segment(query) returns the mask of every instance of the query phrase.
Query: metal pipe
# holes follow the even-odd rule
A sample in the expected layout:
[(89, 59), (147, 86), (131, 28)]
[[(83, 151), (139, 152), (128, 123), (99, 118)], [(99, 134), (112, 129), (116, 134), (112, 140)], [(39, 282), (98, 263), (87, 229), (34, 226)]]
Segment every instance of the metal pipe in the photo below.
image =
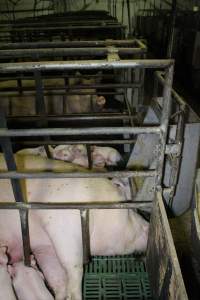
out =
[[(133, 177), (153, 177), (157, 175), (157, 172), (154, 170), (148, 171), (150, 170), (142, 171), (114, 171), (108, 172), (110, 171), (104, 172), (86, 172), (85, 170), (81, 172), (27, 172), (5, 171), (0, 171), (0, 179), (25, 179), (38, 178), (42, 179), (49, 178), (119, 178), (124, 177), (128, 178)], [(78, 170), (78, 165), (77, 168)]]
[[(68, 56), (85, 56), (83, 55), (92, 56), (104, 56), (108, 54), (110, 49), (106, 48), (51, 48), (53, 49), (45, 48), (41, 48), (39, 49), (26, 49), (4, 50), (0, 50), (0, 60), (4, 59), (21, 58), (29, 58), (38, 59), (42, 57)], [(146, 49), (140, 48), (116, 48), (117, 53), (120, 55), (130, 55), (144, 53)]]
[(113, 140), (103, 140), (99, 139), (101, 140), (82, 140), (77, 141), (72, 140), (70, 141), (58, 140), (60, 141), (53, 140), (46, 142), (48, 141), (19, 141), (21, 140), (12, 141), (13, 144), (19, 144), (25, 146), (32, 146), (34, 145), (39, 146), (47, 144), (50, 145), (68, 145), (79, 144), (98, 145), (104, 145), (102, 144), (114, 145), (131, 144), (136, 142), (136, 139), (131, 139)]
[(117, 69), (130, 68), (156, 68), (154, 69), (170, 67), (175, 61), (166, 59), (158, 60), (151, 60), (145, 59), (143, 60), (139, 59), (137, 60), (131, 60), (109, 61), (105, 60), (77, 61), (66, 61), (44, 62), (33, 62), (11, 63), (4, 63), (0, 64), (0, 73), (4, 74), (11, 72), (33, 72), (34, 70), (47, 71), (53, 71), (74, 70), (89, 70), (96, 69), (100, 70), (102, 69), (111, 70), (115, 68)]
[[(184, 110), (187, 104), (186, 103), (182, 97), (173, 89), (172, 90), (172, 96), (173, 96), (175, 101), (182, 107), (180, 108)], [(156, 71), (156, 75), (159, 80), (159, 81), (163, 86), (165, 82), (165, 80), (163, 76), (164, 74), (162, 72)]]
[(94, 203), (96, 202), (90, 203), (92, 202), (68, 203), (43, 203), (39, 202), (29, 203), (24, 203), (20, 202), (16, 203), (0, 203), (0, 209), (55, 209), (75, 209), (79, 210), (84, 209), (137, 209), (141, 208), (140, 209), (153, 206), (152, 205), (152, 201), (140, 201), (134, 202), (131, 200), (124, 202), (104, 202), (102, 203), (98, 202)]
[(164, 159), (165, 155), (165, 150), (168, 132), (169, 118), (170, 118), (171, 108), (172, 101), (171, 96), (172, 87), (173, 77), (174, 66), (173, 65), (168, 68), (165, 77), (164, 89), (163, 94), (163, 107), (161, 119), (161, 129), (162, 127), (160, 138), (161, 140), (160, 155), (158, 159), (158, 164), (157, 168), (158, 174), (156, 181), (156, 185), (159, 189), (161, 187), (163, 174)]
[[(120, 47), (125, 46), (132, 46), (132, 47), (137, 45), (141, 47), (140, 42), (140, 40), (134, 39), (120, 40), (116, 40), (108, 39), (110, 40), (100, 41), (102, 40), (94, 41), (66, 41), (60, 42), (62, 41), (44, 42), (33, 42), (13, 43), (3, 43), (0, 45), (0, 49), (2, 50), (21, 49), (31, 49), (50, 48), (68, 48), (89, 47), (97, 47), (118, 46)], [(146, 49), (146, 47), (144, 44), (143, 47), (144, 45)]]
[(38, 136), (59, 136), (66, 135), (64, 136), (91, 135), (101, 135), (99, 134), (105, 135), (136, 134), (151, 133), (160, 134), (161, 130), (160, 126), (152, 126), (150, 127), (110, 127), (112, 128), (104, 127), (82, 128), (51, 128), (45, 129), (47, 128), (35, 129), (0, 129), (0, 137), (15, 137)]
[[(87, 116), (70, 116), (72, 115), (66, 116), (68, 115), (62, 116), (50, 116), (52, 115), (45, 116), (45, 119), (48, 121), (72, 121), (105, 121), (124, 120), (136, 120), (136, 117), (131, 115), (132, 116), (122, 114), (120, 115), (112, 115), (111, 113), (111, 116)], [(39, 115), (35, 116), (31, 116), (9, 116), (7, 117), (7, 121), (11, 121), (28, 122), (37, 122), (37, 121), (42, 118)]]

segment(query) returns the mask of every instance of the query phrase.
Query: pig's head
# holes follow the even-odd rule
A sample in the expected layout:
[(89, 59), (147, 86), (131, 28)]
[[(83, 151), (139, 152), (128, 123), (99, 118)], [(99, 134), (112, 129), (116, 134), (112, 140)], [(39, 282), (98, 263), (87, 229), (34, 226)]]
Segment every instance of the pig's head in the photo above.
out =
[(70, 161), (70, 162), (74, 160), (75, 158), (74, 152), (73, 150), (73, 146), (71, 145), (60, 145), (56, 147), (55, 147), (53, 151), (53, 158), (65, 161)]
[[(111, 180), (114, 185), (118, 188), (124, 200), (130, 200), (131, 198), (131, 191), (130, 187), (129, 180), (128, 178), (114, 178)], [(134, 196), (136, 194), (136, 190), (134, 185), (132, 185), (133, 191)]]
[(93, 165), (97, 167), (111, 166), (116, 166), (122, 159), (122, 158), (118, 151), (115, 149), (111, 147), (101, 147), (95, 146), (91, 149), (93, 149), (92, 155), (93, 161)]

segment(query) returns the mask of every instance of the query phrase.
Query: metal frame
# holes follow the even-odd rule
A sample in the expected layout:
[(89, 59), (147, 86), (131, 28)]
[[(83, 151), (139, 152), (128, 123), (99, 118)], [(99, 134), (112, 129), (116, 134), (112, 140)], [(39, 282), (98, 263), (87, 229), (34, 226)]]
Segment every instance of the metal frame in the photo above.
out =
[[(7, 129), (6, 122), (3, 116), (1, 118), (0, 140), (8, 167), (8, 171), (0, 173), (0, 178), (10, 178), (12, 183), (16, 203), (0, 205), (0, 209), (10, 208), (11, 209), (19, 209), (21, 218), (21, 225), (23, 234), (24, 258), (26, 264), (30, 263), (29, 258), (30, 244), (28, 230), (28, 210), (32, 208), (37, 209), (43, 209), (48, 208), (57, 209), (61, 208), (66, 209), (78, 209), (81, 213), (84, 253), (85, 260), (87, 260), (86, 251), (88, 254), (89, 245), (84, 242), (88, 241), (87, 230), (87, 215), (89, 209), (116, 208), (138, 208), (149, 207), (150, 203), (147, 198), (141, 203), (134, 203), (133, 198), (129, 201), (121, 203), (106, 203), (91, 204), (69, 203), (63, 204), (25, 203), (20, 188), (18, 179), (23, 178), (41, 178), (50, 177), (54, 178), (81, 177), (104, 177), (108, 178), (113, 177), (136, 177), (140, 176), (144, 177), (151, 176), (155, 176), (155, 189), (162, 191), (162, 181), (165, 152), (171, 106), (171, 94), (173, 75), (173, 60), (121, 60), (117, 61), (108, 59), (109, 60), (89, 61), (65, 61), (53, 62), (5, 63), (0, 65), (0, 73), (6, 75), (7, 73), (24, 72), (35, 72), (39, 75), (44, 71), (48, 70), (53, 71), (60, 70), (64, 71), (69, 70), (105, 70), (143, 69), (149, 68), (158, 69), (165, 69), (165, 74), (163, 94), (164, 104), (162, 113), (161, 124), (157, 126), (147, 127), (134, 127), (130, 126), (126, 127), (107, 127), (75, 128), (52, 128), (30, 129)], [(112, 135), (126, 134), (130, 136), (142, 133), (146, 134), (151, 133), (157, 134), (160, 139), (160, 151), (157, 160), (157, 166), (155, 170), (137, 171), (125, 171), (98, 173), (58, 173), (40, 172), (42, 173), (26, 172), (22, 173), (17, 171), (12, 150), (11, 137), (20, 137), (39, 136), (43, 137), (58, 136), (71, 136), (76, 137), (88, 135), (101, 135), (109, 137), (112, 139)], [(38, 98), (42, 101), (41, 94), (37, 93)], [(40, 75), (36, 88), (40, 85)], [(45, 115), (42, 115), (42, 119), (45, 123)], [(14, 163), (11, 166), (10, 161)]]
[[(80, 41), (39, 43), (9, 43), (0, 45), (0, 59), (10, 61), (10, 60), (24, 59), (30, 58), (32, 61), (44, 58), (48, 60), (58, 56), (62, 56), (64, 61), (68, 57), (71, 59), (79, 57), (83, 58), (83, 57), (87, 58), (91, 56), (100, 59), (107, 57), (107, 61), (122, 61), (122, 58), (131, 57), (144, 59), (146, 56), (147, 49), (145, 45), (141, 40), (135, 39), (131, 39), (129, 40), (116, 40), (94, 41)], [(105, 91), (104, 94), (121, 95), (127, 94), (128, 87), (132, 93), (133, 88), (139, 92), (134, 92), (134, 96), (137, 100), (134, 100), (135, 106), (143, 106), (144, 70), (139, 68), (136, 72), (134, 82), (131, 82), (131, 77), (127, 78), (128, 82), (105, 84), (100, 84), (90, 85), (90, 88), (101, 88)], [(78, 94), (85, 95), (83, 89), (88, 89), (88, 85), (74, 85), (71, 87), (68, 85), (64, 85), (59, 87), (52, 86), (45, 86), (43, 92), (45, 96), (50, 94), (69, 95)], [(9, 92), (17, 92), (22, 93), (34, 91), (35, 87), (22, 87), (21, 77), (15, 77), (12, 79), (17, 79), (17, 88), (5, 88), (0, 90), (0, 93)], [(58, 79), (61, 76), (66, 78), (71, 76), (65, 74), (65, 75), (59, 74)], [(7, 79), (1, 75), (1, 80)], [(95, 94), (91, 90), (90, 95)], [(26, 74), (25, 79), (29, 78)], [(139, 104), (137, 99), (140, 99)], [(133, 78), (133, 71), (131, 75)], [(81, 89), (81, 91), (77, 90)]]

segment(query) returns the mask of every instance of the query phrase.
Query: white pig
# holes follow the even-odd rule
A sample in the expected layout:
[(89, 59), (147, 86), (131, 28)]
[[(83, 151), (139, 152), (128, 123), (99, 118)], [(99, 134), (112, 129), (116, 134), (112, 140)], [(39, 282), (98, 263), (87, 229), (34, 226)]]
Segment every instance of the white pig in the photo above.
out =
[(12, 277), (14, 289), (19, 300), (53, 300), (53, 296), (50, 293), (45, 285), (42, 274), (37, 270), (31, 267), (28, 267), (23, 264), (23, 262), (18, 262), (11, 266), (9, 271)]
[[(142, 217), (132, 210), (123, 209), (123, 210), (118, 209), (116, 210), (90, 210), (90, 220), (89, 224), (91, 253), (94, 255), (104, 255), (127, 254), (136, 251), (146, 251), (148, 232), (148, 224)], [(44, 229), (48, 234), (54, 245), (56, 253), (68, 276), (67, 287), (68, 299), (80, 300), (82, 298), (81, 291), (81, 285), (83, 268), (81, 223), (79, 211), (73, 210), (34, 210)], [(26, 197), (28, 202), (91, 202), (120, 202), (124, 200), (120, 192), (110, 180), (101, 178), (73, 178), (53, 179), (49, 178), (47, 179), (29, 179), (25, 180)], [(36, 163), (37, 159), (33, 162), (33, 157), (30, 157), (31, 169), (38, 168)], [(24, 168), (29, 170), (29, 160), (24, 158)], [(9, 192), (4, 189), (1, 194), (1, 198), (8, 197)], [(64, 166), (67, 163), (62, 162)], [(42, 161), (41, 157), (38, 161)], [(30, 214), (34, 213), (31, 210)]]
[[(79, 144), (81, 145), (60, 145), (54, 148), (53, 153), (53, 157), (60, 160), (69, 161), (73, 163), (78, 164), (84, 167), (88, 167), (88, 163), (87, 150), (85, 145)], [(122, 159), (122, 158), (119, 152), (115, 149), (111, 147), (92, 146), (91, 149), (91, 156), (93, 163), (93, 167), (98, 168), (103, 168), (106, 166), (116, 166)]]
[(12, 286), (12, 282), (7, 268), (8, 258), (6, 254), (7, 247), (0, 247), (0, 299), (4, 300), (16, 300), (16, 299)]

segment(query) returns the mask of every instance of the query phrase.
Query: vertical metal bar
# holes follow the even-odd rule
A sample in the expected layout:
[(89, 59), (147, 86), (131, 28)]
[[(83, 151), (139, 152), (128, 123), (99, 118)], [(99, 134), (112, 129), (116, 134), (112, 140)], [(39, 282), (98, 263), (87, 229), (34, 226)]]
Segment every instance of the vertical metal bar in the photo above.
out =
[(83, 254), (83, 263), (86, 264), (89, 262), (90, 256), (90, 244), (89, 227), (89, 210), (87, 209), (82, 209), (81, 211), (80, 209), (81, 220), (82, 236)]
[[(20, 218), (22, 234), (23, 247), (24, 257), (24, 261), (26, 265), (30, 265), (30, 240), (29, 236), (28, 217), (28, 211), (19, 209)], [(2, 138), (4, 137), (0, 138), (0, 142), (5, 159), (7, 165), (8, 171), (16, 171), (17, 169), (12, 149), (12, 145), (10, 139), (11, 138)], [(20, 183), (18, 179), (11, 179), (11, 182), (16, 203), (17, 202), (25, 202), (21, 188)], [(3, 128), (7, 128), (6, 120), (2, 113), (1, 115), (0, 113), (0, 127)]]
[[(43, 86), (42, 81), (41, 74), (39, 71), (35, 71), (34, 73), (36, 86), (36, 113), (40, 115), (41, 116), (41, 120), (37, 124), (41, 127), (48, 127), (48, 122), (45, 117), (46, 115), (46, 109), (44, 99)], [(44, 145), (45, 150), (48, 158), (51, 158), (51, 153), (50, 153), (48, 145)], [(44, 137), (44, 140), (49, 140), (49, 137)]]
[(164, 161), (166, 144), (168, 131), (169, 119), (170, 117), (172, 100), (171, 96), (173, 77), (174, 65), (171, 65), (167, 70), (165, 77), (164, 89), (163, 94), (163, 107), (161, 119), (161, 125), (160, 142), (161, 142), (159, 151), (160, 155), (158, 159), (157, 170), (158, 174), (156, 180), (156, 184), (157, 188), (160, 188), (162, 184), (163, 172)]
[(128, 18), (129, 32), (129, 36), (131, 33), (131, 23), (130, 8), (130, 0), (127, 0), (127, 10)]
[(122, 3), (122, 13), (121, 22), (123, 25), (124, 19), (124, 8), (125, 0), (123, 0)]

